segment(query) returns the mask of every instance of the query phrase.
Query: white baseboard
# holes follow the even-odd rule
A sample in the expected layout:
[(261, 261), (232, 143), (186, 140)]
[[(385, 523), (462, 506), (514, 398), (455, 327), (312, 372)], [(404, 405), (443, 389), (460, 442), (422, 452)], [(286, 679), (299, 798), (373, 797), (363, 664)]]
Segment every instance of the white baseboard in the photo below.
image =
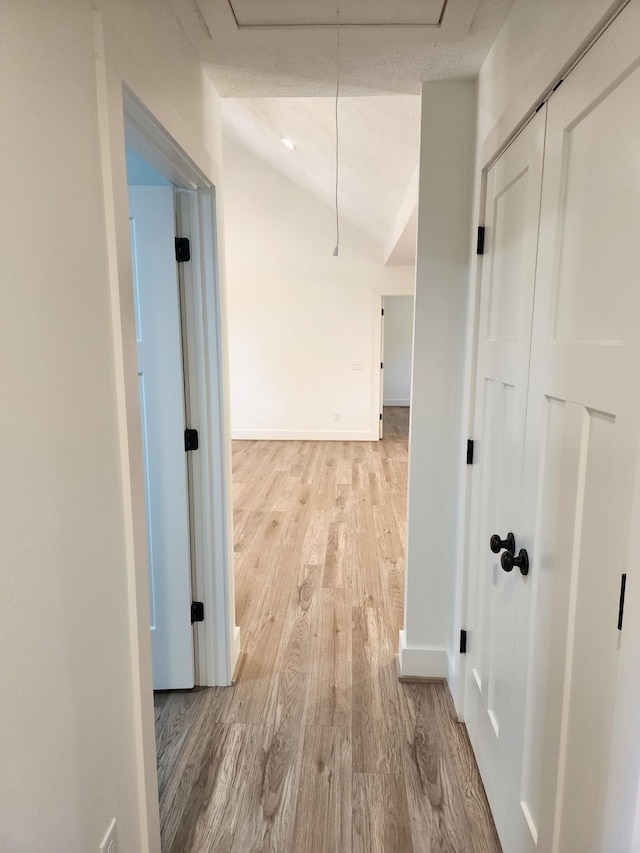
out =
[(379, 436), (377, 432), (367, 431), (347, 431), (311, 430), (232, 430), (232, 439), (237, 440), (307, 441), (379, 441)]
[(234, 626), (231, 653), (231, 665), (230, 670), (232, 675), (236, 668), (241, 651), (241, 630), (239, 626)]
[(447, 680), (459, 721), (464, 721), (464, 689), (465, 663), (463, 655), (457, 653), (449, 657), (449, 668)]
[(449, 655), (445, 649), (407, 647), (406, 640), (406, 634), (403, 629), (399, 634), (399, 646), (398, 657), (401, 675), (409, 677), (434, 678), (448, 679), (450, 668)]
[(383, 406), (398, 407), (410, 407), (410, 399), (383, 399)]

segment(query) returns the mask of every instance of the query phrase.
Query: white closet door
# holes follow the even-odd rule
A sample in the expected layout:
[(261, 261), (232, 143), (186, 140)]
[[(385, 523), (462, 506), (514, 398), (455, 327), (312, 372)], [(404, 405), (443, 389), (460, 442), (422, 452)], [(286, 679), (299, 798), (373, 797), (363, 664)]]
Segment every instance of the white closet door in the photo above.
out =
[(172, 187), (129, 187), (130, 223), (131, 229), (138, 366), (145, 487), (150, 594), (153, 679), (154, 689), (190, 688), (194, 686), (194, 663), (193, 630), (190, 617), (191, 593), (189, 508), (184, 430), (185, 426), (184, 387), (178, 282), (174, 247), (175, 223)]
[(535, 605), (531, 631), (530, 668), (522, 774), (515, 792), (541, 851), (609, 853), (631, 849), (604, 835), (608, 792), (620, 768), (610, 763), (619, 657), (626, 638), (617, 628), (621, 573), (637, 576), (636, 560), (630, 558), (631, 517), (640, 417), (640, 3), (632, 2), (549, 100), (526, 443), (523, 518), (529, 519), (526, 542), (536, 535), (530, 551)]
[(474, 436), (477, 454), (473, 477), (469, 604), (468, 608), (465, 719), (500, 837), (506, 849), (526, 853), (523, 840), (530, 834), (522, 830), (522, 819), (514, 827), (513, 812), (522, 813), (514, 794), (520, 767), (526, 678), (528, 629), (531, 583), (517, 568), (507, 573), (501, 566), (501, 556), (491, 551), (489, 541), (493, 533), (504, 539), (509, 531), (516, 535), (516, 555), (521, 547), (531, 548), (530, 538), (522, 537), (521, 499), (530, 352), (546, 110), (541, 110), (488, 173), (485, 215), (485, 248), (482, 267), (479, 343)]

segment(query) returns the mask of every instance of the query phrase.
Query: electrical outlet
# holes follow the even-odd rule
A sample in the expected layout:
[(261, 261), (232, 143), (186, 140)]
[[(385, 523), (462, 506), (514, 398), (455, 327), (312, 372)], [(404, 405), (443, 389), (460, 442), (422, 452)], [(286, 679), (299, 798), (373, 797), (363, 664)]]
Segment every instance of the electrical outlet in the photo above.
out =
[(116, 819), (114, 818), (111, 822), (107, 831), (99, 847), (99, 853), (118, 853), (116, 830)]
[(333, 416), (333, 420), (336, 421), (340, 421), (340, 413), (338, 412), (334, 412)]
[(362, 362), (360, 361), (353, 361), (352, 364), (352, 369), (355, 370), (361, 370), (362, 368)]

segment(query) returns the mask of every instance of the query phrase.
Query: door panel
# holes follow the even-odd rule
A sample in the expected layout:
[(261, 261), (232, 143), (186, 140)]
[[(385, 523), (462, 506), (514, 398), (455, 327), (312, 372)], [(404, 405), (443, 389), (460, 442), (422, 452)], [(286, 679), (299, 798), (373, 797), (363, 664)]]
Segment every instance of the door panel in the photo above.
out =
[[(468, 621), (468, 659), (466, 668), (465, 719), (501, 840), (515, 838), (512, 825), (513, 799), (520, 767), (526, 672), (520, 661), (526, 657), (530, 583), (517, 569), (507, 574), (500, 566), (500, 556), (491, 552), (488, 539), (496, 532), (504, 539), (510, 530), (516, 534), (517, 549), (531, 545), (519, 538), (525, 432), (538, 229), (542, 176), (545, 111), (541, 111), (488, 173), (485, 212), (485, 254), (482, 267), (475, 426), (474, 436), (479, 453), (478, 465), (474, 467), (472, 502), (472, 553)], [(528, 849), (519, 837), (512, 848), (524, 853)]]
[(494, 233), (493, 237), (490, 320), (490, 339), (502, 341), (516, 341), (519, 328), (517, 321), (523, 309), (522, 301), (527, 295), (526, 288), (512, 286), (514, 282), (523, 282), (523, 266), (527, 258), (526, 246), (527, 224), (527, 194), (530, 185), (528, 169), (524, 169), (497, 193), (494, 203), (493, 220)]
[[(522, 213), (529, 205), (522, 180), (532, 180), (535, 158), (522, 140), (535, 138), (527, 128), (488, 174), (486, 215), (495, 230), (483, 268), (478, 364), (476, 427), (482, 439), (480, 465), (474, 475), (472, 500), (469, 657), (466, 695), (468, 726), (505, 853), (534, 850), (556, 853), (627, 853), (631, 845), (629, 816), (610, 793), (622, 790), (630, 768), (611, 758), (619, 747), (613, 720), (624, 718), (618, 684), (620, 654), (626, 651), (625, 636), (617, 627), (621, 573), (634, 582), (631, 511), (639, 489), (635, 478), (640, 428), (640, 239), (640, 47), (640, 0), (633, 0), (549, 99), (537, 252), (537, 218)], [(529, 552), (531, 566), (528, 578), (505, 576), (483, 549), (489, 532), (505, 534), (510, 527)], [(525, 319), (533, 303), (532, 333), (528, 338)], [(530, 343), (530, 369), (522, 366)], [(521, 318), (509, 326), (510, 313)]]
[(190, 541), (186, 455), (184, 449), (184, 395), (178, 285), (174, 252), (175, 225), (172, 187), (130, 187), (129, 192), (142, 437), (147, 517), (147, 536), (150, 590), (153, 679), (154, 689), (190, 688), (194, 686), (193, 630), (190, 619), (191, 592)]
[(640, 355), (637, 328), (640, 310), (640, 175), (638, 155), (640, 143), (639, 3), (631, 3), (549, 100), (526, 440), (523, 513), (535, 538), (531, 562), (534, 592), (521, 795), (532, 817), (540, 850), (594, 852), (620, 850), (604, 834), (607, 793), (617, 771), (610, 763), (619, 658), (625, 635), (616, 630), (621, 573), (635, 571), (628, 558), (640, 412)]

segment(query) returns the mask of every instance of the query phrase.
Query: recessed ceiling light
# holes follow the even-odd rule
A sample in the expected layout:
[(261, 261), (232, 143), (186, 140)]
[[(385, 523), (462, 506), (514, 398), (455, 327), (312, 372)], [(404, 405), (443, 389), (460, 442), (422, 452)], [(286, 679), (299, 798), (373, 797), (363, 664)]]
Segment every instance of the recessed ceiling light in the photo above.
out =
[(285, 146), (291, 150), (295, 150), (296, 146), (292, 141), (287, 138), (282, 137), (282, 142)]

